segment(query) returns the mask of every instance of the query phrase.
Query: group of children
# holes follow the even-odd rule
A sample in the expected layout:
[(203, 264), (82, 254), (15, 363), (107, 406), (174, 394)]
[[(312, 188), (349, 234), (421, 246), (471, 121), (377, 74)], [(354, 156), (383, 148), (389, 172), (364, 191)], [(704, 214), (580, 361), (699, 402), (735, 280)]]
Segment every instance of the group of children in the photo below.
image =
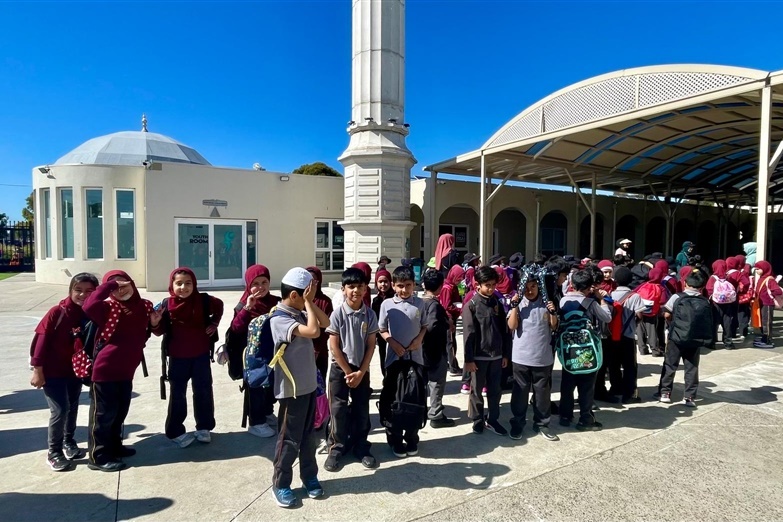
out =
[[(602, 428), (594, 415), (594, 400), (638, 402), (635, 342), (657, 330), (657, 323), (648, 330), (645, 318), (660, 313), (668, 325), (669, 335), (659, 387), (660, 402), (671, 402), (672, 382), (681, 358), (685, 363), (685, 405), (695, 407), (700, 349), (715, 346), (715, 319), (722, 319), (726, 338), (725, 303), (708, 300), (728, 277), (717, 262), (711, 276), (701, 266), (680, 271), (680, 281), (664, 281), (670, 272), (654, 262), (641, 283), (630, 268), (605, 262), (576, 266), (562, 258), (545, 259), (540, 256), (508, 277), (505, 266), (479, 266), (479, 256), (472, 256), (467, 266), (443, 264), (422, 274), (423, 298), (415, 294), (415, 276), (411, 266), (376, 270), (376, 297), (371, 299), (369, 264), (358, 263), (342, 273), (342, 291), (331, 301), (320, 290), (320, 273), (315, 267), (290, 269), (280, 281), (280, 298), (270, 294), (271, 274), (262, 264), (247, 268), (245, 292), (235, 309), (228, 337), (247, 338), (249, 325), (257, 318), (266, 319), (280, 361), (268, 386), (244, 388), (244, 414), (249, 420), (248, 432), (261, 437), (277, 436), (272, 491), (276, 504), (290, 508), (299, 502), (291, 487), (294, 461), (299, 460), (300, 478), (310, 498), (324, 495), (317, 476), (315, 424), (319, 372), (326, 383), (330, 415), (325, 470), (338, 472), (350, 452), (369, 470), (378, 466), (369, 444), (371, 387), (369, 370), (377, 345), (383, 376), (380, 404), (381, 421), (392, 453), (399, 458), (418, 454), (419, 430), (427, 419), (434, 429), (456, 424), (444, 414), (443, 399), (447, 374), (467, 376), (462, 387), (469, 392), (468, 414), (475, 434), (487, 431), (521, 440), (532, 390), (533, 430), (549, 441), (559, 440), (549, 427), (552, 414), (559, 413), (559, 424), (584, 431)], [(136, 450), (122, 445), (122, 426), (129, 410), (133, 376), (142, 359), (144, 346), (150, 334), (163, 335), (171, 392), (164, 432), (178, 446), (210, 442), (215, 423), (210, 361), (223, 311), (223, 301), (199, 292), (194, 272), (182, 266), (171, 273), (168, 298), (157, 306), (141, 298), (131, 278), (122, 271), (107, 272), (100, 285), (93, 275), (82, 273), (72, 279), (67, 297), (47, 313), (38, 325), (32, 348), (33, 386), (43, 389), (51, 409), (48, 461), (54, 471), (69, 470), (82, 454), (73, 438), (82, 379), (75, 375), (71, 356), (86, 342), (95, 343), (90, 379), (89, 468), (119, 472)], [(604, 363), (592, 373), (561, 372), (560, 406), (551, 402), (554, 345), (562, 316), (576, 310), (583, 314), (603, 339)], [(747, 284), (759, 305), (765, 345), (771, 340), (771, 314), (782, 293), (767, 262), (759, 261)], [(499, 421), (501, 392), (506, 383), (512, 383), (510, 432)], [(187, 382), (193, 389), (195, 433), (185, 431)], [(463, 323), (463, 368), (459, 368), (455, 338), (458, 317)], [(653, 304), (640, 289), (646, 284), (662, 287)], [(89, 324), (97, 325), (94, 342), (84, 337)], [(579, 417), (575, 418), (574, 390), (578, 390)], [(465, 297), (459, 290), (470, 274)], [(449, 251), (440, 253), (444, 261), (450, 259)]]

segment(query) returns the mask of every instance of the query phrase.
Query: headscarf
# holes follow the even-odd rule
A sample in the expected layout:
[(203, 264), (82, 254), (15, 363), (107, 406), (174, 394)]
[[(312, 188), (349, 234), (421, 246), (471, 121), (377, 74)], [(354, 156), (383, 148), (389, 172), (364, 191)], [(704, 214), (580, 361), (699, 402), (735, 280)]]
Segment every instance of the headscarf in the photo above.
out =
[(662, 259), (660, 259), (655, 263), (654, 268), (657, 268), (663, 271), (665, 277), (669, 272), (669, 264), (666, 260)]
[(106, 323), (102, 327), (100, 333), (100, 338), (107, 342), (110, 340), (119, 323), (119, 319), (124, 315), (131, 315), (135, 313), (150, 315), (152, 308), (152, 302), (142, 299), (132, 279), (126, 272), (119, 270), (112, 270), (103, 275), (102, 283), (105, 284), (116, 277), (120, 277), (131, 283), (132, 291), (131, 297), (125, 301), (117, 300), (112, 294), (107, 302), (110, 306), (109, 318)]
[(465, 275), (465, 270), (460, 265), (456, 265), (451, 268), (446, 276), (444, 283), (447, 283), (455, 287), (464, 279)]
[(518, 290), (518, 296), (524, 296), (527, 282), (530, 281), (537, 281), (539, 288), (539, 294), (544, 305), (549, 304), (549, 294), (546, 283), (547, 276), (553, 275), (550, 271), (533, 263), (525, 266), (521, 269), (521, 275)]
[(316, 289), (316, 293), (314, 297), (313, 302), (318, 308), (325, 312), (326, 312), (327, 308), (331, 306), (331, 300), (322, 290), (322, 280), (323, 278), (321, 270), (315, 266), (309, 266), (305, 269), (312, 274), (317, 286)]
[[(762, 270), (761, 276), (758, 278), (760, 286), (762, 279), (772, 275), (772, 266), (768, 261), (762, 260), (755, 263), (754, 267)], [(758, 289), (758, 284), (757, 287)]]
[(738, 260), (740, 264), (740, 269), (746, 276), (750, 277), (752, 270), (751, 265), (747, 263), (745, 255), (740, 254), (740, 255), (735, 256)]
[(439, 237), (435, 253), (435, 268), (440, 271), (442, 267), (442, 261), (446, 258), (453, 248), (455, 244), (455, 238), (452, 234), (448, 233), (442, 235)]
[[(198, 325), (204, 324), (204, 313), (202, 301), (197, 286), (197, 279), (194, 272), (190, 269), (186, 267), (180, 267), (173, 270), (170, 275), (168, 289), (170, 296), (167, 302), (167, 307), (170, 319), (174, 323), (190, 323)], [(191, 277), (193, 284), (193, 292), (186, 298), (180, 298), (174, 292), (173, 285), (175, 277), (178, 273), (184, 273)]]
[(512, 290), (512, 282), (506, 273), (503, 267), (499, 266), (494, 268), (498, 276), (498, 281), (496, 286), (496, 290), (501, 294), (505, 296), (509, 295)]
[(378, 283), (380, 278), (385, 277), (389, 281), (390, 285), (389, 289), (385, 293), (381, 293), (378, 289), (378, 295), (383, 299), (389, 298), (394, 296), (394, 291), (391, 285), (392, 278), (391, 274), (388, 270), (384, 269), (376, 270), (375, 278), (374, 278), (376, 289), (378, 288)]
[[(372, 272), (372, 268), (368, 263), (364, 262), (357, 262), (352, 265), (352, 268), (357, 268), (361, 270), (364, 274), (367, 281), (371, 281)], [(363, 296), (363, 301), (366, 306), (371, 307), (371, 293), (368, 287), (368, 289)]]
[[(246, 303), (248, 298), (251, 293), (251, 286), (253, 281), (258, 277), (264, 276), (271, 281), (271, 277), (268, 268), (263, 265), (257, 264), (249, 267), (245, 273), (245, 277), (246, 288), (240, 300), (242, 304)], [(263, 298), (257, 299), (254, 307), (249, 312), (253, 318), (266, 314), (280, 301), (269, 292)]]
[(613, 269), (614, 267), (613, 262), (605, 259), (605, 260), (600, 261), (597, 265), (599, 269), (603, 270), (605, 268), (609, 268)]
[(726, 261), (726, 265), (728, 270), (738, 270), (742, 267), (740, 260), (735, 257), (730, 257), (725, 260)]
[(722, 260), (723, 259), (719, 259), (712, 263), (712, 270), (713, 274), (720, 279), (726, 279), (727, 266), (726, 261)]
[(660, 268), (656, 267), (649, 271), (648, 278), (648, 282), (655, 284), (661, 284), (663, 277), (667, 274)]

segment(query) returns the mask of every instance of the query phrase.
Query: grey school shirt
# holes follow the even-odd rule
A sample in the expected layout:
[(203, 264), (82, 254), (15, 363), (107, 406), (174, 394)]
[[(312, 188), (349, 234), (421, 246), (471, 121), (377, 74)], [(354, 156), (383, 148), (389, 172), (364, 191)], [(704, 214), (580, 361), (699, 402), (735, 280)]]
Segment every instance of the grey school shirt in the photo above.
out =
[[(367, 339), (369, 335), (376, 334), (379, 330), (377, 318), (373, 310), (363, 304), (359, 310), (354, 310), (344, 301), (339, 307), (332, 312), (330, 319), (330, 326), (326, 329), (327, 333), (338, 335), (342, 351), (349, 364), (356, 367), (360, 367), (365, 356)], [(330, 360), (334, 360), (330, 351)]]
[[(317, 386), (316, 369), (313, 343), (312, 339), (292, 335), (294, 331), (298, 326), (307, 324), (306, 313), (280, 303), (277, 306), (277, 310), (285, 313), (278, 316), (274, 316), (269, 319), (272, 336), (276, 348), (280, 342), (288, 342), (283, 358), (296, 384), (296, 396), (298, 397), (306, 395), (315, 391)], [(294, 397), (294, 389), (292, 383), (279, 364), (274, 369), (274, 391), (276, 399), (281, 399)]]
[[(673, 313), (674, 309), (674, 305), (680, 296), (677, 294), (673, 294), (669, 299), (664, 306), (665, 311), (670, 312), (668, 313)], [(685, 294), (692, 296), (698, 296), (702, 295), (701, 291), (697, 290), (687, 289), (687, 287), (684, 291)]]
[(549, 321), (549, 313), (540, 296), (535, 300), (530, 302), (527, 298), (523, 298), (518, 306), (518, 313), (519, 323), (517, 329), (512, 332), (512, 362), (518, 364), (534, 367), (544, 367), (554, 364), (554, 354), (551, 343), (552, 333)]
[(611, 295), (614, 302), (618, 303), (628, 296), (623, 303), (622, 320), (625, 327), (622, 332), (622, 336), (631, 339), (635, 338), (635, 332), (637, 323), (636, 314), (643, 312), (646, 308), (641, 297), (637, 294), (632, 292), (631, 288), (625, 287), (618, 287)]
[[(381, 332), (387, 332), (404, 347), (408, 346), (419, 334), (422, 328), (426, 326), (426, 319), (423, 312), (424, 304), (423, 299), (413, 296), (404, 300), (394, 295), (393, 299), (385, 299), (381, 305), (378, 325)], [(409, 353), (405, 358), (409, 358), (419, 364), (424, 365), (422, 347)], [(386, 368), (399, 359), (392, 348), (388, 346), (385, 364)]]

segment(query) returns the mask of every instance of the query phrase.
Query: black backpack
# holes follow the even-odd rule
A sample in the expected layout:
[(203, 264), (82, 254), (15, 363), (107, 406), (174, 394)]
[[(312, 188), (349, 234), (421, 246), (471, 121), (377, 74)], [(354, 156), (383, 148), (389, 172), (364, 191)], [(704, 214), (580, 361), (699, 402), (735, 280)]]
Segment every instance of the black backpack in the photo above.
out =
[[(394, 363), (397, 367), (398, 372), (396, 376), (396, 388), (392, 391), (385, 385), (378, 404), (379, 413), (381, 424), (386, 428), (398, 430), (418, 430), (425, 426), (427, 418), (426, 398), (427, 394), (427, 383), (422, 366), (410, 360), (401, 360)], [(387, 373), (386, 379), (395, 377)]]
[(703, 346), (713, 346), (715, 338), (713, 313), (711, 303), (702, 295), (694, 296), (683, 292), (676, 294), (678, 298), (674, 305), (669, 334), (669, 339), (675, 343), (681, 348), (691, 349)]
[[(225, 333), (224, 347), (229, 359), (227, 363), (229, 377), (233, 380), (241, 380), (244, 376), (244, 358), (243, 353), (247, 343), (247, 335), (237, 335), (230, 326)], [(234, 317), (244, 307), (244, 303), (239, 302), (234, 310)]]

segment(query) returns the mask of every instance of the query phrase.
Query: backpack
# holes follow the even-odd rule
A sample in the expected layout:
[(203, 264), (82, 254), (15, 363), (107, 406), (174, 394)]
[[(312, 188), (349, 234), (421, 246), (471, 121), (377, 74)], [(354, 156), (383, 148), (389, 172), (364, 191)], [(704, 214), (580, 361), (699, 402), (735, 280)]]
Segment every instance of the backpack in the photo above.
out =
[(662, 286), (660, 284), (644, 283), (636, 289), (636, 293), (641, 297), (645, 308), (642, 315), (649, 317), (654, 317), (659, 314), (661, 303), (661, 297), (663, 290)]
[(584, 308), (580, 305), (578, 309), (567, 312), (561, 312), (561, 319), (556, 342), (556, 352), (563, 369), (573, 374), (587, 374), (596, 372), (602, 366), (602, 345), (600, 337), (595, 330)]
[(329, 420), (330, 414), (330, 406), (328, 397), (326, 391), (326, 385), (321, 373), (320, 370), (316, 370), (317, 385), (316, 392), (316, 404), (314, 425), (314, 429), (319, 429)]
[(270, 325), (270, 318), (285, 315), (273, 307), (268, 314), (261, 315), (253, 319), (248, 326), (248, 333), (246, 346), (243, 352), (243, 379), (249, 388), (268, 387), (273, 386), (274, 374), (270, 364), (275, 354), (276, 349)]
[[(162, 373), (160, 379), (160, 398), (165, 401), (166, 397), (166, 383), (168, 380), (167, 368), (168, 364), (168, 345), (170, 341), (170, 318), (168, 310), (168, 298), (164, 298), (160, 303), (159, 308), (163, 313), (162, 321), (166, 321), (166, 331), (163, 335), (161, 343), (161, 369)], [(201, 292), (204, 315), (205, 327), (211, 325), (210, 304), (209, 295)], [(210, 349), (209, 353), (211, 362), (214, 362), (215, 345), (219, 338), (216, 332), (210, 338)]]
[[(424, 375), (424, 367), (410, 360), (399, 360), (393, 364), (399, 365), (396, 377), (396, 388), (389, 393), (384, 393), (389, 389), (386, 385), (377, 404), (381, 423), (386, 428), (398, 430), (418, 430), (425, 426), (427, 418), (427, 382)], [(395, 377), (387, 373), (387, 379)]]
[(711, 276), (717, 281), (714, 283), (713, 292), (711, 299), (715, 304), (728, 304), (736, 302), (737, 298), (737, 292), (733, 284), (726, 279), (722, 279), (715, 275)]
[[(248, 337), (237, 335), (230, 326), (225, 333), (225, 339), (224, 343), (221, 347), (227, 355), (227, 368), (229, 376), (232, 380), (239, 380), (243, 378), (243, 372), (244, 368), (243, 359), (243, 354), (247, 341)], [(235, 315), (244, 307), (244, 303), (238, 303), (234, 310)]]
[(688, 349), (714, 345), (714, 328), (712, 307), (709, 300), (700, 295), (693, 296), (683, 292), (676, 294), (678, 298), (674, 305), (669, 333), (669, 339), (679, 347)]
[(620, 301), (613, 301), (612, 306), (612, 313), (613, 311), (612, 319), (608, 326), (610, 339), (615, 342), (619, 342), (622, 338), (622, 333), (632, 320), (635, 313), (630, 316), (626, 321), (623, 321), (624, 304), (633, 293), (629, 291)]

